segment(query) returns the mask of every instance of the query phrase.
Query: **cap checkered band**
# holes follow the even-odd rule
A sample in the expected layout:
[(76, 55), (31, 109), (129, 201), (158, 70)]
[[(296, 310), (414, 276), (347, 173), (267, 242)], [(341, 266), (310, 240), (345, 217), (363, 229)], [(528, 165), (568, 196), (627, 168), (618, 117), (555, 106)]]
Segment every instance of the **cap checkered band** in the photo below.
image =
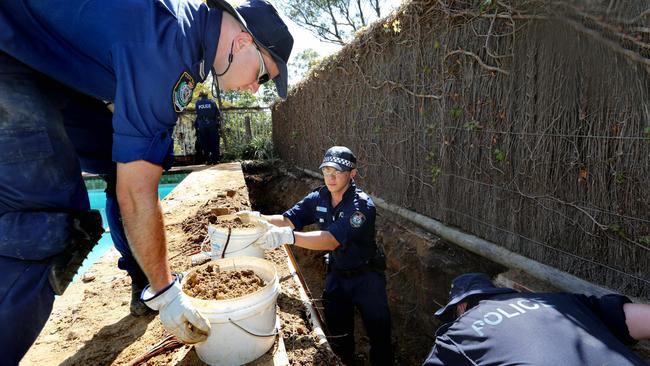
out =
[(349, 160), (338, 157), (332, 156), (327, 156), (323, 158), (323, 163), (332, 162), (345, 166), (351, 169), (355, 168), (355, 164)]

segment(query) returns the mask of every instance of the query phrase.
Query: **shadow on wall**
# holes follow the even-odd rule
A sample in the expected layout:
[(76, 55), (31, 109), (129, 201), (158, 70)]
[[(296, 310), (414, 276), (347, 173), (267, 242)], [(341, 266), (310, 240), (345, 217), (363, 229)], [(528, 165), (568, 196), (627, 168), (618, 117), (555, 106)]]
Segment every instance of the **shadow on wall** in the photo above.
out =
[[(378, 209), (377, 227), (377, 242), (384, 247), (387, 258), (388, 295), (393, 319), (393, 336), (396, 349), (396, 364), (411, 365), (421, 364), (432, 347), (435, 331), (440, 324), (432, 314), (447, 301), (450, 281), (457, 275), (468, 272), (483, 272), (493, 275), (505, 271), (503, 267), (449, 243), (386, 211)], [(320, 186), (321, 182), (289, 169), (280, 163), (255, 163), (242, 163), (253, 209), (267, 214), (284, 212), (316, 187)], [(293, 248), (316, 307), (322, 308), (320, 301), (325, 275), (321, 252)], [(364, 335), (360, 319), (357, 319), (357, 351), (365, 354), (363, 365), (367, 363), (367, 339)]]

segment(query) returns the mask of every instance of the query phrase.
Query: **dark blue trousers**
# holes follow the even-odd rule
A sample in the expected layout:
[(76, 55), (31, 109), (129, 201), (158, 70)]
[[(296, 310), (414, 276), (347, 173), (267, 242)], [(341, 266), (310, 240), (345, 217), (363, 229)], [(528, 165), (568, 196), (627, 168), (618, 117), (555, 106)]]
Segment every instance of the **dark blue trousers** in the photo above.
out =
[(197, 134), (197, 138), (201, 147), (204, 156), (208, 164), (214, 164), (218, 162), (220, 153), (219, 139), (220, 137), (219, 132), (219, 128), (217, 120), (210, 119), (206, 118), (198, 117), (195, 123)]
[[(0, 278), (0, 365), (16, 365), (35, 340), (50, 314), (55, 296), (47, 280), (52, 257), (62, 251), (69, 243), (70, 214), (90, 210), (88, 195), (81, 174), (81, 168), (89, 172), (108, 175), (115, 174), (115, 165), (111, 159), (112, 132), (111, 115), (102, 102), (82, 95), (32, 70), (0, 51), (0, 267), (2, 271)], [(125, 240), (115, 240), (116, 245), (121, 245), (120, 252), (137, 266)], [(119, 222), (119, 208), (113, 208), (110, 221)], [(111, 227), (111, 231), (125, 238), (121, 229)]]
[(66, 212), (88, 211), (90, 207), (75, 150), (68, 138), (63, 124), (60, 111), (63, 101), (57, 96), (55, 84), (44, 82), (37, 74), (0, 52), (0, 267), (3, 271), (0, 280), (0, 364), (15, 365), (30, 347), (45, 323), (51, 311), (54, 295), (47, 279), (51, 256), (64, 249), (68, 239), (66, 226), (69, 222)]
[(372, 365), (393, 365), (394, 359), (391, 341), (391, 320), (386, 291), (386, 282), (384, 273), (371, 271), (349, 278), (341, 277), (332, 272), (327, 275), (323, 297), (326, 322), (331, 337), (328, 339), (333, 349), (346, 365), (355, 365), (354, 317), (356, 307), (359, 311), (368, 336), (370, 340), (370, 360)]

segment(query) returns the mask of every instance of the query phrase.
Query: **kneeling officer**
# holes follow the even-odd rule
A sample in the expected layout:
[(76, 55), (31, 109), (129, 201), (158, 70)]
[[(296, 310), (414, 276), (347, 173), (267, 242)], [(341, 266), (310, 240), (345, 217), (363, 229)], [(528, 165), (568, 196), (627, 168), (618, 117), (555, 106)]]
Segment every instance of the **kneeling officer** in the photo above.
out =
[(554, 365), (571, 366), (594, 365), (640, 366), (646, 364), (625, 345), (635, 344), (637, 340), (650, 338), (650, 305), (632, 303), (627, 297), (613, 294), (600, 297), (566, 293), (520, 293), (510, 288), (495, 287), (488, 276), (482, 273), (469, 273), (458, 277), (452, 281), (449, 303), (434, 314), (447, 322), (436, 331), (435, 345), (422, 366), (447, 365), (453, 366), (466, 365)]

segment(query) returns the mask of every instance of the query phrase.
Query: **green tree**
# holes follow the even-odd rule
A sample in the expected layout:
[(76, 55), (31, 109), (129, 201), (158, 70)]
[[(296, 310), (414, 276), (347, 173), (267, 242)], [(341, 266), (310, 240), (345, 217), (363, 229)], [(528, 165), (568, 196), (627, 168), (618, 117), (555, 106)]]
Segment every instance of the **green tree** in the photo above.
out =
[(343, 45), (351, 39), (355, 33), (366, 27), (375, 20), (381, 18), (382, 12), (388, 5), (388, 0), (284, 0), (280, 5), (288, 16), (300, 26), (310, 31), (323, 41)]
[(272, 80), (260, 87), (257, 93), (253, 94), (247, 91), (239, 92), (222, 92), (222, 101), (224, 106), (247, 107), (267, 107), (274, 103), (278, 99), (275, 84)]
[(257, 97), (249, 92), (245, 91), (241, 92), (231, 91), (223, 92), (221, 94), (223, 106), (246, 107), (254, 107), (259, 106), (259, 102)]
[(262, 86), (258, 92), (258, 100), (259, 98), (263, 106), (269, 106), (279, 99), (277, 95), (277, 90), (274, 82), (271, 80)]
[[(272, 80), (261, 86), (256, 95), (246, 91), (240, 92), (230, 91), (226, 92), (222, 91), (221, 96), (223, 107), (265, 107), (271, 105), (277, 98), (277, 93), (274, 82)], [(203, 91), (207, 93), (209, 97), (216, 101), (217, 101), (217, 95), (212, 93), (212, 77), (210, 74), (204, 83), (199, 83), (194, 90), (191, 105), (193, 106), (199, 97), (199, 93)]]
[[(211, 89), (211, 81), (207, 80), (206, 81), (202, 83), (198, 83), (193, 91), (192, 99), (191, 100), (188, 106), (188, 108), (193, 109), (196, 103), (200, 97), (200, 93), (203, 92), (207, 93), (210, 98), (211, 96), (212, 98), (210, 89)], [(212, 99), (216, 100), (216, 96)]]
[(291, 74), (291, 81), (297, 81), (301, 79), (315, 66), (322, 60), (320, 54), (316, 51), (310, 48), (309, 48), (295, 55), (294, 60), (287, 66)]

